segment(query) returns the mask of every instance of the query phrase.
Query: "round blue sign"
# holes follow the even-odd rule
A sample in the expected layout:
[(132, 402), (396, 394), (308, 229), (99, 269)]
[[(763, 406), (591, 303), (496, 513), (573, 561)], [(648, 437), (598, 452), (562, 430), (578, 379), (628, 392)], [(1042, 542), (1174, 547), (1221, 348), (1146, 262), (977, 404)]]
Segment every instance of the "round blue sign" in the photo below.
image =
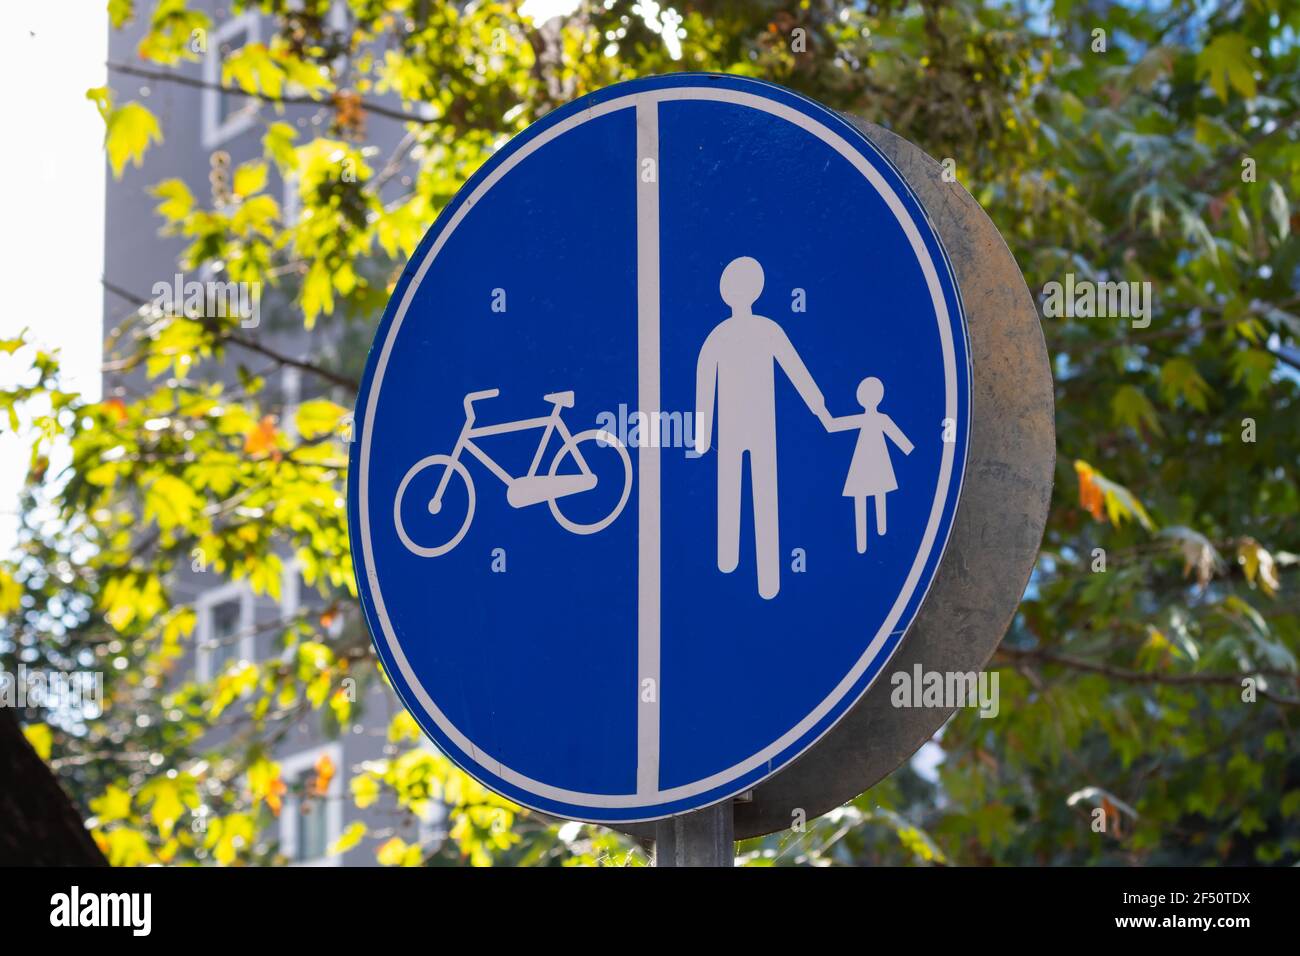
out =
[(751, 788), (812, 746), (862, 695), (901, 641), (939, 566), (960, 491), (969, 434), (968, 348), (960, 296), (938, 237), (902, 177), (855, 127), (821, 105), (774, 85), (735, 77), (687, 74), (621, 83), (558, 109), (503, 146), (445, 207), (402, 275), (376, 334), (359, 396), (349, 479), (349, 516), (360, 594), (377, 650), (401, 699), (440, 748), (476, 779), (518, 803), (564, 817), (607, 823), (649, 820), (700, 808)]

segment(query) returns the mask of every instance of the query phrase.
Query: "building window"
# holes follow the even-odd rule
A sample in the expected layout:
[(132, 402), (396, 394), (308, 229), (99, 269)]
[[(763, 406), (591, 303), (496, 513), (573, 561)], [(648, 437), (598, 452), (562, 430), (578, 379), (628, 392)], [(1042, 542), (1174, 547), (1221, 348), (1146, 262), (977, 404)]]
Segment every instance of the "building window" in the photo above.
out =
[[(297, 753), (281, 761), (281, 776), (289, 789), (280, 817), (281, 850), (293, 865), (314, 866), (341, 866), (341, 855), (327, 856), (328, 847), (341, 836), (343, 826), (342, 747), (337, 742)], [(330, 767), (329, 782), (321, 793), (321, 766), (327, 761)]]
[(196, 678), (201, 682), (210, 681), (221, 675), (229, 665), (239, 660), (252, 659), (254, 655), (254, 620), (252, 595), (245, 584), (237, 582), (202, 593), (196, 600), (197, 632)]
[(259, 103), (255, 98), (227, 92), (219, 87), (223, 86), (223, 66), (229, 56), (248, 44), (260, 42), (260, 22), (256, 14), (250, 12), (228, 20), (214, 31), (208, 51), (203, 62), (205, 85), (202, 103), (202, 136), (204, 148), (211, 150), (248, 129), (254, 124)]
[[(295, 862), (306, 862), (320, 859), (324, 857), (329, 844), (327, 829), (327, 808), (321, 805), (317, 798), (299, 797), (295, 820)], [(300, 774), (290, 787), (297, 792), (308, 793), (316, 777), (314, 772)]]
[(282, 213), (281, 217), (283, 225), (287, 227), (297, 225), (301, 212), (300, 189), (300, 178), (298, 174), (292, 172), (285, 175), (283, 180)]
[(209, 653), (209, 672), (217, 676), (226, 670), (227, 665), (238, 659), (238, 644), (242, 620), (241, 602), (237, 597), (212, 607), (210, 612), (212, 619)]

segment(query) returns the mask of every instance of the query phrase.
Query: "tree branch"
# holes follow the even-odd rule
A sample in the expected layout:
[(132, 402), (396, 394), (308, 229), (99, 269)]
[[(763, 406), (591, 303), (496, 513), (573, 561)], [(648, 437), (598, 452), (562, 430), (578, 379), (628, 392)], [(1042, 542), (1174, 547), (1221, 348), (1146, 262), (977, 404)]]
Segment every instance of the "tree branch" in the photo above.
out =
[[(1272, 669), (1259, 669), (1235, 674), (1219, 673), (1183, 673), (1175, 674), (1141, 671), (1115, 667), (1044, 649), (1022, 649), (1003, 645), (997, 649), (997, 654), (1015, 661), (1030, 661), (1061, 666), (1131, 683), (1173, 685), (1215, 685), (1240, 687), (1243, 678), (1265, 676), (1295, 681), (1300, 674)], [(1300, 698), (1290, 697), (1259, 688), (1258, 694), (1283, 705), (1300, 707)]]
[[(241, 88), (208, 81), (176, 73), (149, 69), (128, 64), (109, 61), (105, 64), (110, 71), (161, 82), (169, 82), (197, 89), (214, 90), (235, 96), (242, 96), (274, 104), (305, 105), (334, 108), (331, 100), (323, 100), (307, 94), (285, 94), (276, 96), (260, 92), (250, 93)], [(367, 112), (402, 121), (423, 124), (433, 124), (441, 121), (437, 118), (427, 118), (393, 107), (383, 105), (372, 100), (360, 99), (360, 104)]]
[[(359, 382), (351, 377), (324, 367), (304, 359), (298, 359), (280, 352), (235, 331), (227, 330), (220, 340), (233, 344), (270, 359), (282, 365), (296, 368), (315, 375), (330, 383), (347, 389), (355, 394), (359, 391)], [(105, 289), (127, 301), (138, 303), (137, 308), (148, 305), (151, 300), (142, 300), (101, 276), (101, 283)], [(125, 371), (140, 363), (138, 357), (117, 363), (105, 363), (104, 370)], [(209, 324), (209, 328), (216, 329), (215, 324)]]

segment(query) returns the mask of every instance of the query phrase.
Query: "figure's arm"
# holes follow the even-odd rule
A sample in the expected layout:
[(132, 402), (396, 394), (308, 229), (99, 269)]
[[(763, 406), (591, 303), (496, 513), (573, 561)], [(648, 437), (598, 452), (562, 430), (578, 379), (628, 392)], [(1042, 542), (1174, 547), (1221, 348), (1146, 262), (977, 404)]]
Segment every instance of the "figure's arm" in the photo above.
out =
[(914, 447), (907, 437), (890, 417), (885, 414), (883, 424), (885, 432), (906, 455), (910, 455)]
[(851, 415), (839, 417), (832, 416), (828, 413), (821, 419), (828, 432), (846, 431), (862, 427), (864, 415)]
[(824, 397), (795, 349), (782, 329), (773, 322), (776, 333), (776, 341), (774, 347), (774, 357), (792, 383), (807, 406), (822, 422), (829, 430), (831, 419), (825, 405)]
[(717, 362), (714, 353), (712, 335), (702, 345), (697, 362), (695, 423), (694, 421), (695, 448), (697, 454), (702, 455), (710, 450), (714, 412), (717, 371)]

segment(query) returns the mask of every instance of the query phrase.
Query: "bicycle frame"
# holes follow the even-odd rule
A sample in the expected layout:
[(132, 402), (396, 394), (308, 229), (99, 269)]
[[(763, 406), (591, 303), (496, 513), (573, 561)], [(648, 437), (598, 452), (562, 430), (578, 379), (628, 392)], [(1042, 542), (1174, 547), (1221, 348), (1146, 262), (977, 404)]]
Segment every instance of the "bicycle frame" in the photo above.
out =
[[(552, 403), (551, 415), (475, 428), (472, 401), (466, 398), (466, 419), (450, 457), (458, 462), (463, 451), (468, 451), (508, 487), (517, 479), (512, 476), (476, 444), (474, 439), (540, 428), (544, 430), (527, 473), (523, 477), (530, 478), (535, 476), (553, 432), (558, 432), (566, 446), (571, 447), (574, 460), (583, 475), (592, 474), (560, 415), (561, 404)], [(452, 472), (451, 468), (447, 468), (441, 478), (432, 501), (434, 507), (438, 507)]]

